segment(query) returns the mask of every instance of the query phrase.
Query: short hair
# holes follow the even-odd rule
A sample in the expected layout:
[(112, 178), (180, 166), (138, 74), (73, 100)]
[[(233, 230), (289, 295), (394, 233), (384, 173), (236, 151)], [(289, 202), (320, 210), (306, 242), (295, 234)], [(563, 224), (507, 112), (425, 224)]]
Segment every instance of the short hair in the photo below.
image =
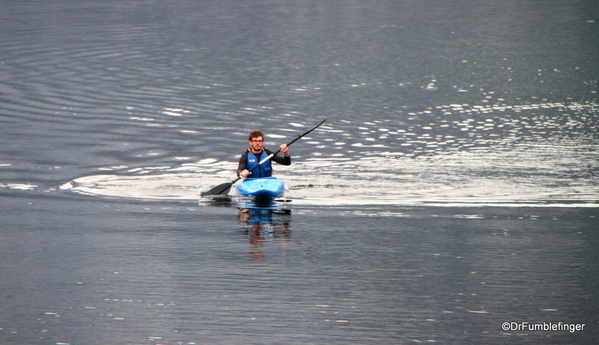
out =
[(250, 141), (255, 138), (261, 137), (264, 138), (264, 133), (260, 130), (254, 130), (250, 132), (248, 139)]

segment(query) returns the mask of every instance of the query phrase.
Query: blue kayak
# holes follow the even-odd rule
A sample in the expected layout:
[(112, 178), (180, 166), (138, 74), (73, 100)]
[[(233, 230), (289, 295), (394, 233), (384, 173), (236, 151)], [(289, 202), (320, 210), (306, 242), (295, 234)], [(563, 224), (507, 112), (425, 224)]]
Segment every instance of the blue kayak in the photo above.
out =
[(264, 197), (275, 198), (284, 194), (285, 188), (283, 181), (275, 177), (268, 177), (266, 178), (249, 178), (244, 180), (236, 185), (236, 188), (239, 194), (243, 196)]

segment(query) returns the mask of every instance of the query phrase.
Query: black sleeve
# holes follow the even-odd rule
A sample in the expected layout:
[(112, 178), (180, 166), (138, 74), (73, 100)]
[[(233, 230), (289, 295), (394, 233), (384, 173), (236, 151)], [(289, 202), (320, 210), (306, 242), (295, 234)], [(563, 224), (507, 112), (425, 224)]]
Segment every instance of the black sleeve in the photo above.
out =
[[(283, 155), (276, 154), (278, 155), (273, 156), (272, 160), (276, 162), (277, 163), (284, 165), (290, 165), (291, 163), (291, 157), (285, 157), (283, 153)], [(273, 153), (275, 153), (267, 149), (266, 150), (269, 155)]]
[(240, 172), (246, 169), (247, 163), (247, 151), (245, 151), (241, 156), (239, 160), (239, 162), (237, 172), (237, 176), (239, 176)]

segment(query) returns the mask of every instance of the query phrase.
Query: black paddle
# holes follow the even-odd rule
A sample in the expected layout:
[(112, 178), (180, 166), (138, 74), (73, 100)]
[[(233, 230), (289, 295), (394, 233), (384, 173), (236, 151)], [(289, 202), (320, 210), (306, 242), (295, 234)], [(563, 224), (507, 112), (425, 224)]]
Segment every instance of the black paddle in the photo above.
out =
[[(219, 195), (227, 193), (230, 189), (237, 181), (241, 179), (241, 177), (237, 177), (236, 179), (231, 182), (221, 184), (205, 192), (201, 192), (201, 196)], [(317, 125), (308, 131), (298, 136), (287, 144), (287, 148), (288, 147), (301, 138), (314, 130), (324, 123), (327, 120), (325, 119)], [(256, 165), (249, 170), (250, 173), (252, 171), (256, 168), (263, 163), (269, 160), (280, 152), (280, 149), (275, 152), (271, 154), (263, 159)]]

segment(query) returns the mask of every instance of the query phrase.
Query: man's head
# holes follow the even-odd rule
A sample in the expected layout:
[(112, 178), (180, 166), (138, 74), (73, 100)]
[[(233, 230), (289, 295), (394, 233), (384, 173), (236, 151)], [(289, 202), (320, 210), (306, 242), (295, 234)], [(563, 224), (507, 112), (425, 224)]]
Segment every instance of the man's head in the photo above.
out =
[(262, 131), (260, 130), (254, 130), (250, 132), (248, 139), (250, 145), (254, 151), (261, 151), (264, 140), (264, 135)]

